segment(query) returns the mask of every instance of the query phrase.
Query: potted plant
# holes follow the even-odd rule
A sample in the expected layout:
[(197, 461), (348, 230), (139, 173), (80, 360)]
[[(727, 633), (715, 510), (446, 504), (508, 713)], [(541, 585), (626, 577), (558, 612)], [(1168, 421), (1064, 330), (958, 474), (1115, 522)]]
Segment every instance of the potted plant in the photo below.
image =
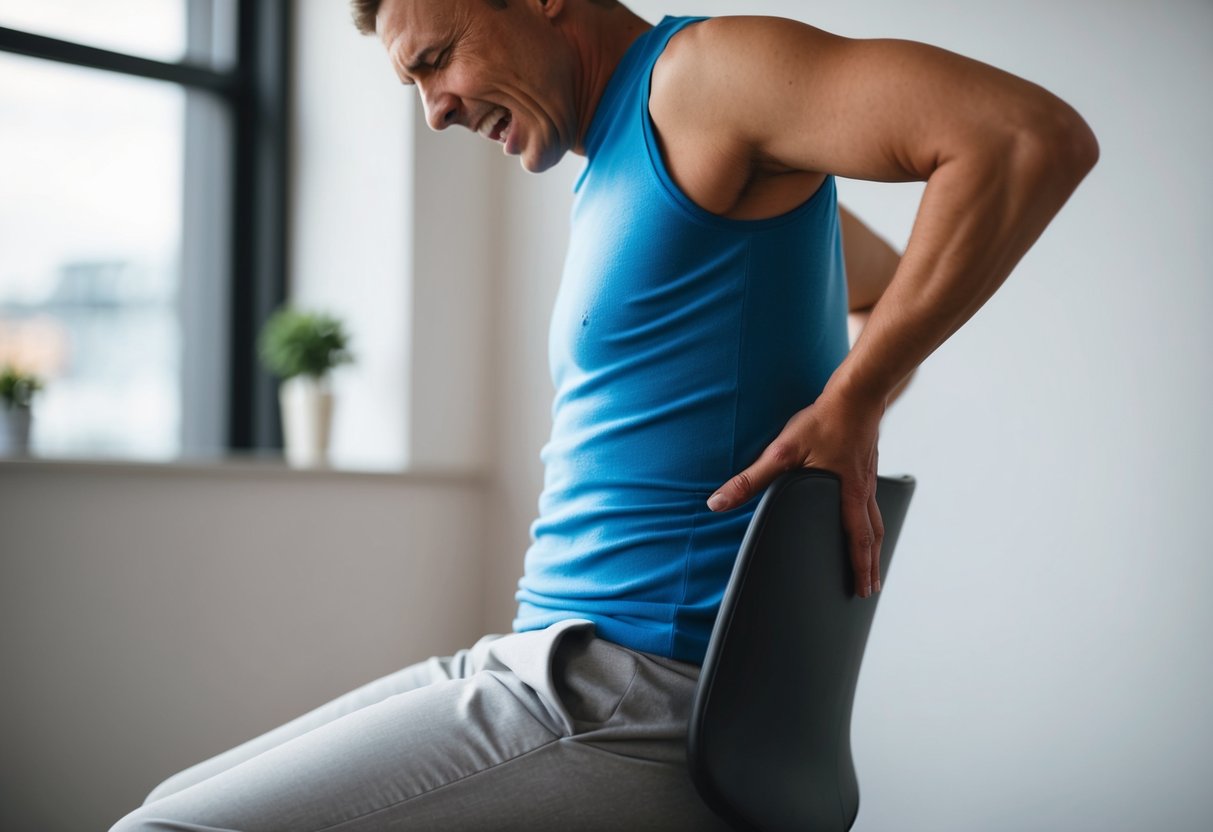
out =
[(32, 414), (31, 406), (34, 395), (44, 387), (41, 379), (12, 365), (5, 365), (0, 371), (0, 454), (23, 455), (28, 454)]
[(348, 349), (348, 336), (341, 322), (328, 314), (283, 308), (271, 315), (261, 330), (258, 346), (261, 359), (266, 368), (281, 379), (279, 391), (287, 460), (292, 467), (319, 467), (327, 464), (333, 407), (333, 396), (330, 384), (331, 370), (354, 359)]

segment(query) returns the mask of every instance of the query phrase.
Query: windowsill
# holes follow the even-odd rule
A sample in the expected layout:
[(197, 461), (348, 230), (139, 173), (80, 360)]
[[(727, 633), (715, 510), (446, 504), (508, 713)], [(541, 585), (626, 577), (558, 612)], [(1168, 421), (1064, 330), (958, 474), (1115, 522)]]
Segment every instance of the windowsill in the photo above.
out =
[(0, 472), (23, 470), (74, 473), (148, 474), (178, 476), (238, 476), (410, 482), (433, 484), (476, 485), (485, 481), (483, 472), (451, 469), (411, 469), (381, 470), (335, 467), (301, 469), (289, 467), (281, 456), (252, 453), (246, 454), (232, 453), (225, 456), (189, 458), (161, 461), (112, 458), (28, 457), (0, 457)]

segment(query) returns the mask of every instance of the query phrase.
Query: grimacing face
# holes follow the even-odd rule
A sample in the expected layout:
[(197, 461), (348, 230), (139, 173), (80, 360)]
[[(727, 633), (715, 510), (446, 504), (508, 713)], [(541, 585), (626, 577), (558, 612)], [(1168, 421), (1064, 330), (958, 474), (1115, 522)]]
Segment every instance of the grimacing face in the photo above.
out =
[(556, 0), (510, 0), (503, 9), (483, 0), (384, 0), (377, 17), (377, 30), (401, 82), (418, 86), (430, 128), (439, 130), (458, 124), (502, 145), (505, 153), (519, 156), (524, 169), (537, 173), (553, 166), (578, 143), (571, 46), (555, 22), (564, 5)]

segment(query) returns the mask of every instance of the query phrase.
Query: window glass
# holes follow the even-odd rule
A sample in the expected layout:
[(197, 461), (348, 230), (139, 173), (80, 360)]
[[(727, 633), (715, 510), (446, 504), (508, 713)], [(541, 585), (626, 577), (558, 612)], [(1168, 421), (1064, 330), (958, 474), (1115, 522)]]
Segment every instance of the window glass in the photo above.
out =
[(0, 0), (0, 26), (168, 62), (181, 61), (186, 52), (186, 0)]
[[(176, 302), (180, 289), (184, 91), (175, 85), (0, 53), (0, 170), (0, 362), (14, 361), (42, 374), (48, 384), (35, 402), (32, 447), (36, 454), (170, 458), (180, 450), (180, 328)], [(32, 7), (76, 4), (26, 3)]]

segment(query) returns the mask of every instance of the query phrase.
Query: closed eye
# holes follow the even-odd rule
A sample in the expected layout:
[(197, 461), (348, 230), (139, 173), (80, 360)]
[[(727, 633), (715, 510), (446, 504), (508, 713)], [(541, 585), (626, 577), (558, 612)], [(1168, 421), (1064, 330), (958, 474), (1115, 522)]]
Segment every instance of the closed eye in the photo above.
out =
[(446, 64), (451, 50), (449, 47), (441, 52), (433, 62), (429, 62), (420, 60), (414, 62), (405, 68), (408, 76), (402, 79), (401, 83), (406, 86), (413, 86), (415, 83), (412, 76), (420, 72), (431, 72), (440, 68)]

